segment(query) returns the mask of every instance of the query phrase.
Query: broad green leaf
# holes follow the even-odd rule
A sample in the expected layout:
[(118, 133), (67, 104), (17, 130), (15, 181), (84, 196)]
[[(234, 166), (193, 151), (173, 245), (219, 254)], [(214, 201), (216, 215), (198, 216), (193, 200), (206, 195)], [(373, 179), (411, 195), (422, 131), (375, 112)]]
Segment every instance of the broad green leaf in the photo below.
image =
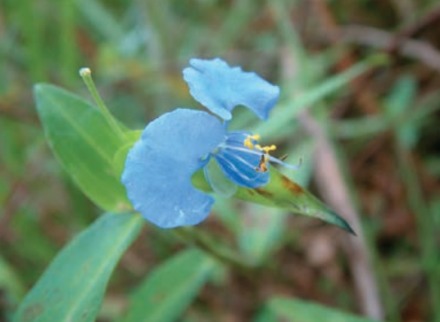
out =
[(197, 250), (188, 250), (175, 256), (155, 269), (147, 278), (131, 298), (126, 317), (120, 320), (124, 322), (133, 322), (152, 321), (157, 322), (176, 321), (193, 300), (203, 285), (216, 267), (216, 263), (209, 257), (205, 254)]
[(347, 313), (306, 301), (296, 299), (280, 298), (272, 298), (267, 304), (262, 312), (257, 317), (254, 321), (257, 322), (276, 322), (280, 321), (291, 322), (323, 322), (321, 321), (330, 322), (379, 322), (375, 320), (360, 317)]
[[(347, 222), (313, 195), (309, 191), (282, 174), (276, 168), (270, 167), (270, 182), (266, 185), (262, 187), (254, 189), (242, 187), (239, 187), (234, 197), (259, 204), (272, 207), (286, 209), (294, 213), (312, 217), (318, 218), (326, 222), (337, 226), (353, 234), (354, 232)], [(192, 179), (193, 184), (199, 189), (203, 191), (210, 192), (211, 188), (204, 178), (202, 172), (198, 171), (194, 175)]]
[(73, 321), (77, 322), (94, 321), (99, 311), (106, 287), (111, 274), (122, 255), (137, 236), (144, 221), (140, 216), (133, 214), (113, 214), (109, 213), (101, 217), (86, 230), (80, 234), (62, 250), (52, 262), (37, 283), (27, 295), (21, 304), (14, 318), (14, 322), (23, 322), (27, 321), (38, 322), (46, 322)]
[(262, 197), (275, 207), (286, 209), (298, 214), (318, 218), (326, 222), (337, 226), (349, 232), (354, 234), (354, 232), (347, 222), (338, 215), (319, 200), (307, 190), (282, 174), (276, 168), (271, 167), (270, 183), (258, 189), (240, 188), (235, 196), (238, 198), (259, 203)]
[(74, 95), (54, 86), (43, 84), (35, 85), (35, 94), (38, 112), (45, 130), (46, 136), (52, 149), (68, 173), (87, 196), (99, 206), (108, 211), (119, 211), (128, 208), (130, 204), (127, 199), (125, 189), (121, 183), (118, 175), (114, 169), (114, 157), (116, 153), (125, 143), (125, 139), (118, 136), (106, 121), (100, 110)]

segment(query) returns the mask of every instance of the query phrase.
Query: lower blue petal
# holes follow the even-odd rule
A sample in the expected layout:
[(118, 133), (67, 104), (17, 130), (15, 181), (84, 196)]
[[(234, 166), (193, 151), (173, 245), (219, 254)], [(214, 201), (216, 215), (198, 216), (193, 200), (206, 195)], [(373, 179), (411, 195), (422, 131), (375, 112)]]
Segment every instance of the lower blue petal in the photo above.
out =
[(269, 171), (265, 172), (258, 172), (256, 169), (259, 165), (262, 153), (244, 147), (244, 141), (250, 134), (249, 132), (239, 131), (227, 133), (227, 138), (225, 142), (223, 142), (213, 155), (213, 156), (228, 179), (241, 186), (252, 188), (258, 188), (268, 183), (270, 178)]
[(191, 175), (206, 164), (207, 160), (201, 160), (225, 139), (225, 128), (216, 118), (204, 112), (185, 109), (177, 109), (158, 118), (148, 125), (143, 132), (141, 138), (128, 153), (122, 177), (122, 181), (126, 187), (128, 197), (132, 203), (135, 210), (139, 211), (143, 217), (161, 228), (170, 228), (187, 225), (194, 225), (204, 220), (208, 215), (214, 201), (212, 197), (195, 189), (191, 183)]

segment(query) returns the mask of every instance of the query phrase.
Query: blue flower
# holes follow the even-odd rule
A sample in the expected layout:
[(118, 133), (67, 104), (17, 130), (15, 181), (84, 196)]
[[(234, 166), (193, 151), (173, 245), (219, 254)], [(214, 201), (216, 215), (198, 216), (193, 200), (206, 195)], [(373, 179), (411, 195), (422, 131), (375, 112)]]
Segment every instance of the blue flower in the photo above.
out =
[[(135, 210), (141, 213), (145, 219), (162, 228), (169, 228), (197, 224), (207, 217), (214, 202), (213, 197), (194, 188), (191, 183), (191, 177), (197, 171), (203, 168), (207, 180), (215, 191), (221, 190), (217, 182), (218, 172), (222, 175), (231, 187), (236, 185), (252, 188), (257, 188), (269, 183), (268, 161), (283, 163), (268, 154), (275, 146), (261, 147), (258, 143), (258, 136), (245, 131), (227, 131), (227, 125), (233, 109), (239, 105), (244, 105), (262, 119), (266, 119), (269, 112), (277, 102), (280, 88), (269, 83), (254, 73), (244, 72), (238, 67), (230, 67), (219, 58), (211, 60), (191, 59), (191, 66), (184, 69), (183, 74), (193, 97), (212, 112), (220, 117), (224, 122), (206, 112), (180, 108), (161, 116), (147, 125), (140, 138), (129, 151), (122, 176), (122, 182), (126, 187), (128, 196)], [(211, 169), (220, 169), (217, 173)]]

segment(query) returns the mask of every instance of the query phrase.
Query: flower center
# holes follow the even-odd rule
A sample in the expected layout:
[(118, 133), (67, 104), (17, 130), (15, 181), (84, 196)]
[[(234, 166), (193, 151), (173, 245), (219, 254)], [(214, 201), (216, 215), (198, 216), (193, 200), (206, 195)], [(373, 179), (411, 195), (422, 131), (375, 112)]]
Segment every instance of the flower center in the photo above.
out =
[(227, 178), (239, 185), (251, 188), (257, 188), (266, 184), (269, 182), (269, 163), (276, 163), (291, 169), (298, 169), (300, 165), (294, 166), (282, 161), (286, 158), (277, 159), (270, 155), (270, 152), (276, 150), (276, 145), (262, 146), (259, 143), (260, 136), (243, 131), (233, 131), (227, 133), (223, 142), (216, 147), (210, 154), (217, 162), (220, 168)]
[(255, 148), (256, 149), (262, 151), (258, 166), (256, 168), (255, 166), (255, 171), (260, 172), (267, 172), (268, 168), (268, 167), (270, 152), (276, 150), (276, 146), (274, 145), (262, 147), (261, 145), (257, 144), (256, 144), (260, 139), (260, 135), (248, 135), (244, 141), (243, 143), (245, 147), (246, 147), (252, 150)]

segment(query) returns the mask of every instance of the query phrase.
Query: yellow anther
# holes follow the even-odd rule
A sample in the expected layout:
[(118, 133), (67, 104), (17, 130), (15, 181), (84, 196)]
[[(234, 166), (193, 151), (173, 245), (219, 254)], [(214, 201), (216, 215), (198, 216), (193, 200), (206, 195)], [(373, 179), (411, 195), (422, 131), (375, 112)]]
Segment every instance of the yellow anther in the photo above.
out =
[(276, 150), (276, 146), (274, 145), (262, 147), (262, 146), (258, 144), (253, 144), (257, 142), (256, 141), (260, 140), (260, 135), (248, 135), (244, 141), (244, 146), (250, 149), (254, 149), (255, 148), (261, 151), (262, 152), (258, 166), (255, 169), (255, 171), (260, 172), (267, 172), (268, 170), (269, 156), (269, 152), (275, 150)]
[(254, 149), (254, 145), (252, 141), (258, 141), (260, 139), (260, 135), (248, 135), (246, 139), (244, 141), (244, 146), (249, 148), (250, 149)]
[(254, 171), (261, 172), (267, 172), (268, 168), (269, 158), (269, 152), (275, 150), (277, 146), (273, 145), (264, 147), (262, 147), (259, 145), (254, 146), (259, 150), (260, 150), (264, 153), (261, 156), (258, 167), (254, 169), (256, 170)]
[(248, 149), (253, 149), (254, 147), (253, 143), (252, 142), (250, 137), (247, 137), (244, 141), (244, 146), (250, 148)]
[(269, 150), (270, 151), (276, 150), (276, 146), (274, 145), (263, 147), (262, 147), (259, 145), (254, 146), (259, 150), (264, 151), (264, 153), (269, 154)]

